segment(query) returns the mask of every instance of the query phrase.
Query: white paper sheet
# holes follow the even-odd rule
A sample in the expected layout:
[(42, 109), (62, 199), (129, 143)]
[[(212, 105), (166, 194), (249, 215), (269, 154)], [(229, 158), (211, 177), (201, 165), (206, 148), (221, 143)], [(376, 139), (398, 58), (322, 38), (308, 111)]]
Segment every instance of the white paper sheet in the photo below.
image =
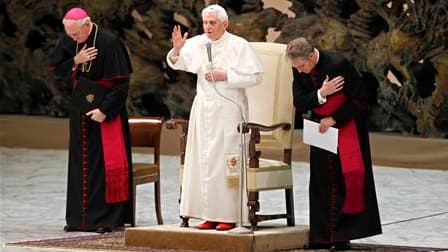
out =
[(319, 123), (314, 122), (306, 119), (304, 119), (303, 124), (303, 142), (310, 145), (321, 148), (334, 153), (337, 154), (338, 140), (338, 128), (331, 127), (324, 133), (319, 133)]

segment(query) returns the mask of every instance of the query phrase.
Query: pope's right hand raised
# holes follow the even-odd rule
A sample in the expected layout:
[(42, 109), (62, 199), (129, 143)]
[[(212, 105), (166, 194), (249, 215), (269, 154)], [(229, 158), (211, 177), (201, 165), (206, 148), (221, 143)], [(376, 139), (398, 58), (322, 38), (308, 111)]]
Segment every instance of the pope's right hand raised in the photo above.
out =
[(182, 37), (181, 29), (179, 25), (175, 25), (173, 29), (172, 36), (172, 42), (175, 54), (178, 54), (185, 43), (187, 39), (188, 33), (186, 31)]

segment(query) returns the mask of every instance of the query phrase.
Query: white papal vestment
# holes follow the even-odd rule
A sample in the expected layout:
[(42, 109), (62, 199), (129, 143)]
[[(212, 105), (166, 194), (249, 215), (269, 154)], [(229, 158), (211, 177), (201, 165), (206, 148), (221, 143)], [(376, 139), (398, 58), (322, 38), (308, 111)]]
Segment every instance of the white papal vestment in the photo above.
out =
[[(197, 74), (197, 88), (190, 114), (182, 187), (180, 210), (181, 216), (221, 222), (238, 222), (238, 187), (229, 187), (226, 178), (226, 164), (229, 158), (238, 156), (240, 151), (240, 136), (237, 130), (237, 126), (241, 121), (241, 113), (248, 119), (247, 100), (244, 88), (260, 84), (262, 79), (263, 67), (257, 55), (246, 40), (235, 35), (225, 32), (218, 41), (210, 41), (205, 34), (199, 35), (188, 39), (180, 51), (175, 63), (171, 62), (173, 50), (168, 53), (167, 62), (171, 68), (186, 71)], [(213, 67), (217, 69), (224, 69), (227, 73), (227, 81), (215, 82), (216, 91), (213, 87), (213, 83), (206, 80), (205, 75), (210, 67), (208, 59), (206, 45), (209, 41), (213, 45), (211, 47)], [(221, 97), (218, 92), (225, 97)]]

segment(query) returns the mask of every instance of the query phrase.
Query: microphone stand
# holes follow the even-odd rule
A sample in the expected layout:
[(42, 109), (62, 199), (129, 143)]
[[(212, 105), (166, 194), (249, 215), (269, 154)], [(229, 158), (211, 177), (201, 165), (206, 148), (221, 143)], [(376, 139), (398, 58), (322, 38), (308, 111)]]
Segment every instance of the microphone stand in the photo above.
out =
[(246, 142), (243, 130), (244, 117), (243, 119), (239, 124), (240, 134), (241, 138), (240, 147), (240, 168), (239, 191), (239, 220), (236, 225), (236, 227), (228, 231), (228, 233), (233, 234), (253, 234), (253, 230), (243, 226), (243, 194), (245, 191), (246, 172), (245, 174), (246, 166)]
[(236, 227), (228, 231), (228, 233), (233, 234), (253, 234), (253, 230), (243, 226), (243, 198), (244, 200), (243, 194), (245, 190), (246, 178), (245, 172), (246, 168), (246, 143), (244, 134), (243, 129), (243, 123), (245, 123), (245, 120), (241, 106), (237, 103), (229, 98), (221, 94), (217, 89), (215, 85), (215, 82), (213, 74), (213, 63), (211, 55), (211, 44), (206, 44), (208, 56), (209, 64), (208, 69), (212, 72), (211, 76), (213, 89), (215, 90), (218, 95), (236, 105), (240, 111), (241, 121), (239, 125), (241, 139), (240, 140), (240, 167), (239, 172), (240, 170), (239, 189), (239, 202), (238, 206), (239, 206), (238, 222), (236, 223)]

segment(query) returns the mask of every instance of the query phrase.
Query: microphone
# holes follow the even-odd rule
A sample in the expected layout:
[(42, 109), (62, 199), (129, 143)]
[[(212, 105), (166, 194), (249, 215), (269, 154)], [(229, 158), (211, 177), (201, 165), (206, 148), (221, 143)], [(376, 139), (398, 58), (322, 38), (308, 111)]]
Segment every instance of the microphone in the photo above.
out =
[[(214, 90), (215, 90), (217, 94), (226, 100), (232, 103), (237, 106), (240, 111), (241, 118), (244, 123), (246, 121), (244, 117), (242, 108), (238, 103), (227, 97), (222, 94), (221, 93), (216, 87), (217, 86), (213, 85), (212, 86)], [(209, 40), (205, 45), (207, 50), (208, 62), (209, 62), (208, 67), (207, 65), (209, 71), (213, 71), (212, 53), (211, 48), (212, 50), (212, 44)], [(212, 79), (211, 81), (214, 85), (215, 83), (215, 81), (212, 73), (211, 77)]]
[(206, 45), (207, 52), (208, 58), (209, 63), (212, 63), (212, 54), (211, 49), (212, 45), (211, 42), (207, 42)]

